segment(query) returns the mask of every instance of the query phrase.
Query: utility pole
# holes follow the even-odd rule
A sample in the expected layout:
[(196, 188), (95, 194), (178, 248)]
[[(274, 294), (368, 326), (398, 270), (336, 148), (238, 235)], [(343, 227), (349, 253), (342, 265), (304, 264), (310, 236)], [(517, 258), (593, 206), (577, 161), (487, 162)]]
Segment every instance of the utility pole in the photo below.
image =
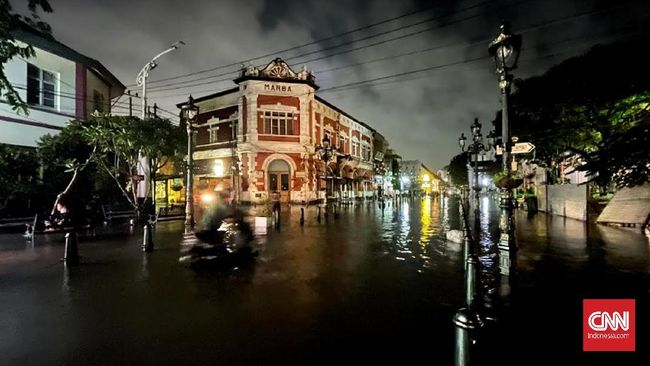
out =
[(127, 91), (127, 95), (129, 96), (129, 117), (132, 117), (132, 99), (131, 92), (129, 91)]

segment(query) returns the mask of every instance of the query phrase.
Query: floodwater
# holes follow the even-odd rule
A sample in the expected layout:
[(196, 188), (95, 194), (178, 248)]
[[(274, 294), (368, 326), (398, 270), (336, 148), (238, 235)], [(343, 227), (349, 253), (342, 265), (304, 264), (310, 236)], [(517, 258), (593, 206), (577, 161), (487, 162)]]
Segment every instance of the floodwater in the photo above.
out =
[[(332, 212), (318, 223), (314, 206), (306, 210), (304, 227), (299, 225), (300, 208), (283, 208), (280, 228), (258, 238), (255, 247), (261, 252), (253, 265), (225, 271), (194, 271), (178, 263), (183, 227), (182, 221), (158, 223), (154, 234), (155, 252), (141, 253), (142, 230), (119, 226), (98, 231), (96, 238), (80, 238), (81, 266), (67, 268), (59, 261), (64, 249), (61, 235), (38, 236), (32, 245), (18, 235), (0, 235), (0, 364), (17, 365), (66, 364), (337, 364), (382, 362), (452, 364), (454, 359), (454, 328), (451, 317), (465, 302), (462, 246), (444, 241), (446, 230), (459, 228), (458, 202), (451, 198), (402, 201), (385, 207), (383, 212), (375, 202), (339, 207), (336, 219)], [(647, 237), (627, 231), (586, 225), (576, 221), (517, 212), (519, 252), (516, 274), (509, 277), (498, 276), (493, 242), (498, 214), (494, 199), (482, 198), (480, 300), (495, 308), (496, 320), (477, 336), (475, 364), (534, 364), (543, 360), (585, 364), (600, 360), (615, 361), (622, 365), (640, 363), (646, 354), (582, 354), (581, 337), (583, 298), (637, 298), (637, 350), (647, 344), (650, 254)]]

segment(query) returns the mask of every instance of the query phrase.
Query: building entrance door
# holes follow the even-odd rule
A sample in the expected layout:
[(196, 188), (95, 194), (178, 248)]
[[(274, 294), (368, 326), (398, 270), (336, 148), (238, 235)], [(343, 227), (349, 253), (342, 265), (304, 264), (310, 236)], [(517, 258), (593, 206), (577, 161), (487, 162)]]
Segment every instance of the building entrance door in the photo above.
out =
[(288, 203), (290, 198), (290, 182), (289, 178), (290, 174), (290, 169), (288, 164), (285, 161), (277, 159), (269, 164), (268, 172), (269, 194), (273, 199), (279, 199), (283, 203)]

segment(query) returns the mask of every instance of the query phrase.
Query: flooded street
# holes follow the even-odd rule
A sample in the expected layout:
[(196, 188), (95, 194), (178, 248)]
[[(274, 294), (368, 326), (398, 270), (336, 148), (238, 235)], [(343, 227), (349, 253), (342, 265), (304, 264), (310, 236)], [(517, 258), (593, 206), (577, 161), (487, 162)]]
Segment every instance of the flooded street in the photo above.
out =
[[(0, 364), (14, 365), (67, 364), (306, 364), (395, 361), (410, 365), (417, 361), (445, 365), (454, 363), (454, 314), (464, 303), (463, 245), (445, 241), (445, 231), (460, 228), (457, 199), (406, 200), (380, 209), (376, 202), (338, 207), (339, 216), (316, 222), (316, 207), (306, 209), (304, 226), (299, 225), (300, 207), (283, 208), (281, 227), (258, 239), (254, 246), (261, 252), (253, 265), (226, 271), (194, 271), (178, 263), (183, 226), (181, 221), (159, 223), (154, 232), (155, 252), (142, 254), (142, 230), (130, 233), (128, 226), (116, 226), (99, 233), (94, 239), (80, 239), (81, 266), (65, 268), (59, 260), (63, 253), (62, 236), (38, 236), (32, 246), (18, 235), (2, 234), (0, 243)], [(515, 276), (500, 278), (495, 272), (496, 259), (492, 243), (497, 234), (498, 208), (492, 198), (482, 199), (480, 300), (495, 308), (496, 320), (481, 333), (477, 345), (482, 364), (531, 364), (540, 360), (588, 363), (597, 360), (621, 360), (621, 365), (642, 362), (641, 346), (635, 354), (582, 354), (582, 298), (637, 298), (637, 346), (648, 342), (647, 308), (649, 300), (650, 247), (646, 236), (617, 229), (593, 226), (561, 218), (517, 212), (518, 266)]]

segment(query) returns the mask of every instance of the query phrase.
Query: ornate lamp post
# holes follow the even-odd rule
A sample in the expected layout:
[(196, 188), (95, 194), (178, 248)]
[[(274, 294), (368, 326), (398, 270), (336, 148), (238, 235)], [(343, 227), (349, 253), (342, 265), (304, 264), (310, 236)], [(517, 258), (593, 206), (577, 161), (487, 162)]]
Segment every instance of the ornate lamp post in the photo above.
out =
[(327, 170), (330, 162), (336, 153), (336, 148), (331, 147), (331, 143), (328, 135), (324, 135), (326, 136), (322, 139), (322, 144), (316, 146), (315, 150), (320, 160), (324, 162), (325, 164), (326, 189), (326, 192), (324, 202), (326, 208), (327, 206)]
[(186, 231), (191, 231), (194, 225), (194, 215), (193, 192), (193, 175), (192, 171), (193, 161), (193, 143), (192, 139), (193, 129), (192, 124), (199, 111), (199, 107), (195, 105), (192, 96), (190, 95), (186, 104), (182, 108), (182, 115), (186, 122), (187, 139), (187, 163), (186, 196), (185, 198), (186, 202), (186, 210), (185, 208), (186, 216), (185, 223)]
[(476, 253), (475, 248), (478, 243), (480, 226), (478, 222), (480, 215), (480, 202), (479, 197), (481, 188), (479, 184), (478, 163), (480, 154), (490, 151), (494, 145), (495, 139), (494, 130), (487, 135), (487, 144), (483, 144), (483, 137), (481, 131), (481, 125), (476, 118), (471, 126), (472, 141), (469, 145), (463, 132), (459, 138), (459, 144), (461, 151), (470, 153), (470, 162), (474, 155), (473, 182), (473, 188), (475, 195), (475, 214), (476, 228), (474, 236), (470, 235), (469, 226), (466, 213), (461, 200), (461, 211), (464, 234), (465, 268), (465, 286), (466, 294), (465, 298), (466, 306), (457, 311), (453, 319), (455, 327), (455, 341), (456, 345), (455, 354), (456, 365), (469, 365), (474, 332), (483, 326), (483, 320), (477, 311), (475, 303), (478, 259)]
[(472, 143), (466, 146), (466, 141), (467, 139), (463, 132), (459, 138), (459, 144), (461, 151), (470, 153), (470, 161), (473, 154), (475, 165), (474, 163), (473, 173), (474, 177), (473, 181), (474, 185), (472, 188), (474, 190), (476, 203), (476, 209), (477, 215), (479, 210), (479, 196), (481, 188), (479, 184), (478, 165), (479, 155), (483, 153), (491, 150), (495, 143), (495, 132), (491, 131), (487, 137), (487, 144), (483, 144), (483, 137), (481, 131), (482, 126), (479, 122), (477, 118), (475, 118), (474, 122), (471, 126), (472, 136)]
[[(508, 102), (512, 77), (510, 72), (516, 68), (522, 42), (522, 36), (511, 34), (508, 23), (500, 25), (500, 32), (490, 44), (488, 49), (496, 64), (496, 70), (499, 75), (499, 87), (501, 92), (502, 106), (502, 136), (501, 140), (503, 148), (503, 170), (506, 176), (510, 176), (510, 158), (512, 145), (510, 135), (508, 115)], [(501, 233), (498, 245), (500, 253), (500, 269), (502, 274), (509, 274), (511, 265), (514, 264), (515, 254), (517, 248), (514, 235), (513, 206), (513, 200), (512, 189), (508, 187), (503, 187), (500, 206), (501, 210), (500, 227)]]

